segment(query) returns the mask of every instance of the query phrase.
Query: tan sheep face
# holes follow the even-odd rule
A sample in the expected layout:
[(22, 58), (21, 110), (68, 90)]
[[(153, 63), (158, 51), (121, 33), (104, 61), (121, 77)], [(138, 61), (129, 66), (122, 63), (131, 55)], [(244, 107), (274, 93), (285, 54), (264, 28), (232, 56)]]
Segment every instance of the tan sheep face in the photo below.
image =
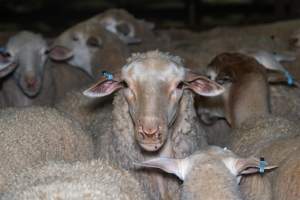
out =
[(115, 73), (113, 80), (102, 80), (83, 93), (87, 96), (94, 97), (99, 97), (108, 95), (116, 90), (121, 89), (128, 103), (130, 115), (134, 123), (135, 129), (135, 138), (142, 148), (147, 151), (158, 151), (164, 144), (168, 137), (169, 128), (175, 123), (180, 106), (180, 100), (183, 94), (184, 89), (189, 89), (200, 95), (209, 96), (216, 96), (223, 92), (223, 88), (214, 82), (202, 76), (194, 74), (189, 72), (183, 67), (164, 54), (155, 51), (142, 54), (137, 58), (130, 60), (122, 69), (121, 73)]
[(124, 93), (129, 105), (129, 110), (135, 125), (136, 133), (135, 131), (136, 138), (141, 146), (145, 149), (150, 151), (154, 151), (160, 148), (166, 140), (168, 133), (168, 127), (170, 127), (174, 121), (179, 107), (179, 102), (183, 92), (181, 81), (184, 80), (185, 73), (184, 69), (177, 66), (173, 63), (165, 61), (152, 59), (140, 62), (135, 62), (122, 69), (122, 75), (128, 86), (124, 91)]

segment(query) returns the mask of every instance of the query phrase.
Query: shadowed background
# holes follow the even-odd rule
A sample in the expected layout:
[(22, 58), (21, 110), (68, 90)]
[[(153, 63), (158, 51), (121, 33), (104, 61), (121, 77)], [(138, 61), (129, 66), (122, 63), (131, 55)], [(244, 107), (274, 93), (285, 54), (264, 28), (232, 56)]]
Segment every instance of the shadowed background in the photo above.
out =
[(195, 30), (201, 30), (223, 25), (236, 25), (255, 24), (299, 17), (300, 9), (300, 1), (296, 0), (87, 0), (83, 1), (79, 0), (10, 0), (2, 0), (1, 3), (0, 31), (13, 31), (23, 29), (31, 29), (49, 35), (55, 34), (60, 32), (66, 28), (103, 11), (109, 8), (124, 8), (139, 18), (143, 18), (156, 23), (157, 28), (168, 28), (172, 27), (179, 28), (189, 28)]

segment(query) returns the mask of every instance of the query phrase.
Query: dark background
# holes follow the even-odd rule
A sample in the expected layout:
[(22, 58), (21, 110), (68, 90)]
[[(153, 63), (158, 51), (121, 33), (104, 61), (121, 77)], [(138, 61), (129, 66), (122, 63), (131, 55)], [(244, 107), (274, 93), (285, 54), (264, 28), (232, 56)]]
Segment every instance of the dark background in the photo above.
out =
[(197, 31), (211, 28), (216, 26), (229, 25), (245, 25), (270, 22), (287, 19), (292, 19), (300, 16), (300, 0), (22, 0), (0, 0), (1, 9), (0, 14), (0, 31), (14, 31), (24, 29), (34, 30), (46, 34), (56, 34), (70, 26), (82, 20), (86, 19), (107, 9), (112, 8), (124, 8), (139, 18), (143, 18), (155, 22), (158, 28), (189, 28)]

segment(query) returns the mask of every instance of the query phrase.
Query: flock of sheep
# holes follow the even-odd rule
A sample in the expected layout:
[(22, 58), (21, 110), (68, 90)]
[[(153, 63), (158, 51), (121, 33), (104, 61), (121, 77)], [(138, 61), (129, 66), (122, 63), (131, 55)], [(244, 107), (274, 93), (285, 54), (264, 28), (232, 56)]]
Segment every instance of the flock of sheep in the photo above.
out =
[(300, 46), (299, 21), (294, 21), (240, 28), (218, 28), (202, 33), (195, 33), (183, 30), (155, 30), (152, 23), (137, 19), (124, 10), (111, 9), (70, 28), (54, 39), (46, 38), (33, 32), (23, 31), (11, 36), (0, 50), (1, 103), (0, 118), (0, 199), (6, 200), (65, 199), (118, 199), (131, 200), (135, 199), (230, 200), (300, 200), (300, 141), (299, 130), (300, 108), (299, 71), (300, 57), (297, 50)]

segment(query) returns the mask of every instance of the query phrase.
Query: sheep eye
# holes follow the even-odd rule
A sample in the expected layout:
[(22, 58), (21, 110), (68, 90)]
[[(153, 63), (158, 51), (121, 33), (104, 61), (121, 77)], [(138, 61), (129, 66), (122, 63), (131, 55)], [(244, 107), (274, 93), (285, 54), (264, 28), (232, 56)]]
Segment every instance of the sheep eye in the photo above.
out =
[(128, 84), (126, 83), (128, 82), (123, 81), (122, 83), (125, 88), (129, 88)]
[(75, 35), (72, 35), (72, 40), (75, 41), (79, 41), (79, 37)]
[(221, 78), (216, 81), (217, 83), (221, 85), (232, 82), (232, 80), (229, 76), (225, 76)]
[(87, 41), (87, 45), (91, 47), (93, 47), (100, 48), (101, 46), (101, 45), (98, 40), (98, 39), (94, 37), (90, 37)]
[(2, 58), (7, 59), (11, 57), (11, 53), (10, 53), (6, 51), (0, 51), (0, 58)]
[(183, 82), (179, 82), (176, 88), (178, 89), (182, 89), (184, 85), (184, 83)]
[(4, 52), (3, 54), (2, 52), (2, 56), (7, 58), (12, 56), (11, 55), (9, 52)]
[(121, 33), (125, 36), (129, 35), (130, 31), (130, 29), (128, 25), (124, 23), (121, 23), (116, 26), (117, 31)]

